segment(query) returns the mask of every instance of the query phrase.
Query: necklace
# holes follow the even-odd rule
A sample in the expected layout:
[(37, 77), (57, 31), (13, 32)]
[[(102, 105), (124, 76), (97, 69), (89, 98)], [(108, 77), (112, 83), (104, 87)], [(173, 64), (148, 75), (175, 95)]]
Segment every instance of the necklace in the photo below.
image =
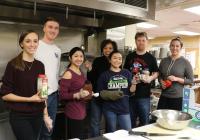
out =
[(29, 71), (31, 69), (34, 61), (32, 63), (31, 61), (30, 67), (26, 61), (25, 64)]

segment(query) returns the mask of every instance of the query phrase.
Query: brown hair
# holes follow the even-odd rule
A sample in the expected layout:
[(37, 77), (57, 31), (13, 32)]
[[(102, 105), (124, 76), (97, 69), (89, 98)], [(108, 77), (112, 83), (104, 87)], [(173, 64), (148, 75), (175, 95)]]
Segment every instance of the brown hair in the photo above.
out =
[(180, 44), (182, 49), (183, 45), (183, 43), (180, 37), (175, 37), (177, 38), (173, 38), (170, 43), (170, 47), (171, 46), (173, 41), (178, 41)]
[(141, 37), (145, 37), (148, 41), (148, 37), (146, 32), (137, 32), (135, 35), (135, 40), (137, 40), (137, 38)]
[(59, 22), (56, 18), (52, 17), (47, 17), (44, 22), (44, 26), (48, 21), (53, 21), (58, 23), (59, 25)]
[[(19, 55), (11, 60), (11, 64), (17, 69), (23, 71), (25, 70), (25, 66), (22, 56), (23, 52), (22, 51)], [(23, 49), (23, 47), (21, 45), (25, 38), (28, 34), (33, 33), (37, 34), (39, 40), (39, 36), (38, 33), (34, 32), (36, 31), (31, 30), (27, 30), (27, 31), (21, 33), (20, 38), (19, 36), (19, 41), (18, 42), (20, 47)]]

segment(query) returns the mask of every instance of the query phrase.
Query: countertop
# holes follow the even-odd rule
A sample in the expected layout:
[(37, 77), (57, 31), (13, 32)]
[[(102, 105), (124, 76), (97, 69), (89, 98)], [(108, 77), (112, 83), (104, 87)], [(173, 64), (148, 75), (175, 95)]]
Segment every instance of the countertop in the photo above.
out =
[[(199, 140), (200, 138), (200, 123), (197, 123), (191, 122), (189, 126), (186, 128), (182, 130), (175, 131), (173, 130), (169, 130), (162, 128), (155, 123), (140, 127), (132, 129), (134, 131), (142, 131), (152, 133), (162, 133), (173, 134), (177, 134), (173, 136), (148, 136), (148, 139), (145, 140), (151, 139), (149, 140), (182, 140), (180, 139), (185, 140), (182, 138), (187, 138), (187, 140)], [(104, 137), (102, 135), (101, 137), (91, 138), (86, 140), (108, 140)], [(131, 136), (128, 136), (133, 138), (134, 139), (136, 139)], [(119, 140), (121, 140), (120, 137), (119, 135)], [(117, 138), (116, 140), (118, 140)]]
[[(199, 140), (200, 138), (200, 122), (199, 125), (195, 125), (196, 128), (192, 128), (195, 126), (191, 127), (188, 127), (182, 130), (175, 131), (173, 130), (169, 130), (162, 128), (156, 124), (155, 123), (153, 124), (148, 125), (141, 127), (139, 127), (132, 130), (137, 131), (143, 131), (151, 133), (162, 133), (173, 134), (177, 134), (173, 136), (153, 136), (155, 137), (150, 136), (147, 138), (150, 138), (152, 140), (176, 140), (186, 137), (184, 138), (188, 138), (188, 140)], [(193, 125), (195, 124), (190, 124)]]

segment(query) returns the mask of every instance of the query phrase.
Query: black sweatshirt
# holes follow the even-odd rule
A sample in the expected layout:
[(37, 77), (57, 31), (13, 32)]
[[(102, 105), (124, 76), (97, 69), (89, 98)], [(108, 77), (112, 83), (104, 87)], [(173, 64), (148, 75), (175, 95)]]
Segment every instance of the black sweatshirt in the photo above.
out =
[(91, 81), (93, 87), (93, 91), (96, 92), (97, 92), (97, 81), (101, 74), (107, 70), (109, 70), (110, 66), (110, 64), (107, 57), (105, 56), (100, 56), (102, 57), (97, 57), (93, 62), (92, 66), (92, 70), (91, 71), (87, 73), (87, 78), (90, 82)]

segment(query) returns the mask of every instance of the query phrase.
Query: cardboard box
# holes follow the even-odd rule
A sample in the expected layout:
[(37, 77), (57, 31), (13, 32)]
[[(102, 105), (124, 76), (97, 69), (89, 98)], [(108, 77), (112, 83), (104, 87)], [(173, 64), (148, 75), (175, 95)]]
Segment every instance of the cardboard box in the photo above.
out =
[(200, 89), (199, 85), (198, 87), (196, 86), (194, 86), (190, 88), (185, 87), (183, 90), (183, 101), (182, 108), (183, 112), (186, 112), (192, 115), (193, 116), (193, 120), (199, 122), (200, 122)]

